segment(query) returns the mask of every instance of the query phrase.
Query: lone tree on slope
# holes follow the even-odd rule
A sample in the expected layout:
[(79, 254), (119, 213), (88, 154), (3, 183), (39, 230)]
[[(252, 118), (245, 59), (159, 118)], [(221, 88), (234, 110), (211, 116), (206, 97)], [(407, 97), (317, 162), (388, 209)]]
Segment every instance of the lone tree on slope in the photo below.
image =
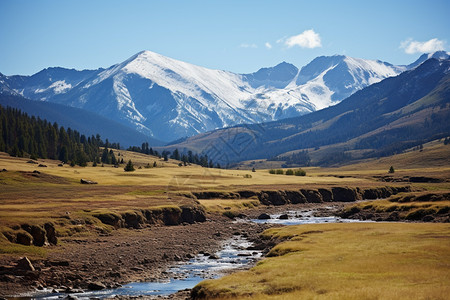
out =
[(131, 160), (130, 159), (124, 169), (126, 172), (134, 171), (135, 169)]

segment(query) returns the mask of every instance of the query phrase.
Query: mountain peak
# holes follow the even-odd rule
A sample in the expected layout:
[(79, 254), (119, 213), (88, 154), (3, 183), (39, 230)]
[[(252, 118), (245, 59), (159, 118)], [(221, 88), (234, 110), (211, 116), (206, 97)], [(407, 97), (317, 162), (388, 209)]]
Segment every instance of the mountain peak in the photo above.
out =
[(298, 68), (292, 64), (284, 61), (273, 67), (262, 68), (252, 74), (244, 75), (250, 82), (253, 87), (262, 86), (264, 85), (279, 88), (283, 88), (293, 80), (298, 73)]
[(438, 51), (431, 53), (426, 53), (421, 55), (416, 61), (411, 64), (410, 63), (407, 67), (408, 69), (412, 69), (415, 68), (421, 64), (425, 61), (431, 58), (440, 59), (449, 59), (450, 57), (450, 52), (445, 51), (441, 50), (442, 51)]

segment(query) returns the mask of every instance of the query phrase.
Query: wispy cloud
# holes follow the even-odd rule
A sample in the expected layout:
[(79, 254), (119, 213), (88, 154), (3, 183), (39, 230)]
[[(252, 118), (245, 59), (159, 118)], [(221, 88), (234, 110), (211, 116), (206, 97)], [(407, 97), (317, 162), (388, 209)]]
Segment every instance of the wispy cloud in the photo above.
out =
[[(321, 39), (318, 33), (317, 33), (312, 29), (308, 30), (306, 30), (300, 34), (286, 38), (288, 39), (282, 39), (284, 40), (284, 44), (289, 48), (296, 46), (298, 46), (302, 48), (308, 48), (312, 49), (313, 48), (322, 47), (321, 40)], [(283, 40), (280, 40), (276, 42), (280, 42)]]
[(266, 41), (265, 46), (267, 49), (272, 49), (272, 45), (268, 42), (267, 43)]
[(434, 38), (427, 41), (423, 42), (416, 41), (412, 39), (408, 39), (402, 42), (401, 43), (400, 48), (404, 49), (405, 53), (409, 54), (422, 53), (431, 53), (437, 51), (446, 49), (445, 48), (445, 42), (436, 38)]
[(253, 44), (243, 43), (238, 47), (243, 48), (258, 48), (256, 44), (252, 43)]

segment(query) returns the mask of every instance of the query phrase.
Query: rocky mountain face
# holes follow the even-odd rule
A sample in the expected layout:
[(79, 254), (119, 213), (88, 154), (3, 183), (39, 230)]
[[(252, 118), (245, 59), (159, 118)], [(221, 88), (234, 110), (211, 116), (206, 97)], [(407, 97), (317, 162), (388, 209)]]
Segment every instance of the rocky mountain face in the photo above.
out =
[(49, 68), (31, 76), (8, 76), (0, 75), (0, 89), (5, 93), (18, 94), (30, 99), (57, 103), (87, 110), (119, 122), (135, 129), (146, 135), (165, 141), (170, 141), (220, 128), (243, 124), (251, 124), (278, 120), (302, 115), (334, 105), (361, 89), (389, 77), (397, 75), (406, 70), (416, 66), (395, 66), (385, 62), (353, 58), (339, 55), (328, 57), (319, 57), (300, 69), (291, 64), (284, 62), (274, 67), (261, 69), (252, 74), (237, 74), (225, 71), (208, 69), (166, 57), (150, 51), (143, 51), (123, 62), (105, 69), (77, 71), (72, 69), (56, 68)]

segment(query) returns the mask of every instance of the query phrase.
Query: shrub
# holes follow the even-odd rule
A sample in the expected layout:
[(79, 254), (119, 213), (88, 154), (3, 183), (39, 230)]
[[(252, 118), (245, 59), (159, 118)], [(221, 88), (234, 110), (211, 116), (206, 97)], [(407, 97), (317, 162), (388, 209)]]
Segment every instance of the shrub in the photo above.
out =
[(285, 175), (290, 175), (288, 176), (294, 175), (294, 171), (292, 169), (288, 169), (288, 171), (287, 169)]
[(303, 170), (303, 169), (299, 169), (295, 171), (294, 175), (297, 176), (306, 176), (306, 171)]
[(244, 177), (242, 178), (252, 178), (252, 175), (248, 174), (246, 174), (242, 176)]
[(284, 173), (285, 172), (281, 169), (277, 169), (276, 172), (276, 174), (280, 174), (283, 175)]
[(237, 215), (238, 214), (232, 211), (226, 211), (222, 213), (224, 214), (223, 215), (231, 219), (234, 219)]
[(276, 171), (274, 169), (270, 169), (269, 172), (271, 174), (276, 174)]

